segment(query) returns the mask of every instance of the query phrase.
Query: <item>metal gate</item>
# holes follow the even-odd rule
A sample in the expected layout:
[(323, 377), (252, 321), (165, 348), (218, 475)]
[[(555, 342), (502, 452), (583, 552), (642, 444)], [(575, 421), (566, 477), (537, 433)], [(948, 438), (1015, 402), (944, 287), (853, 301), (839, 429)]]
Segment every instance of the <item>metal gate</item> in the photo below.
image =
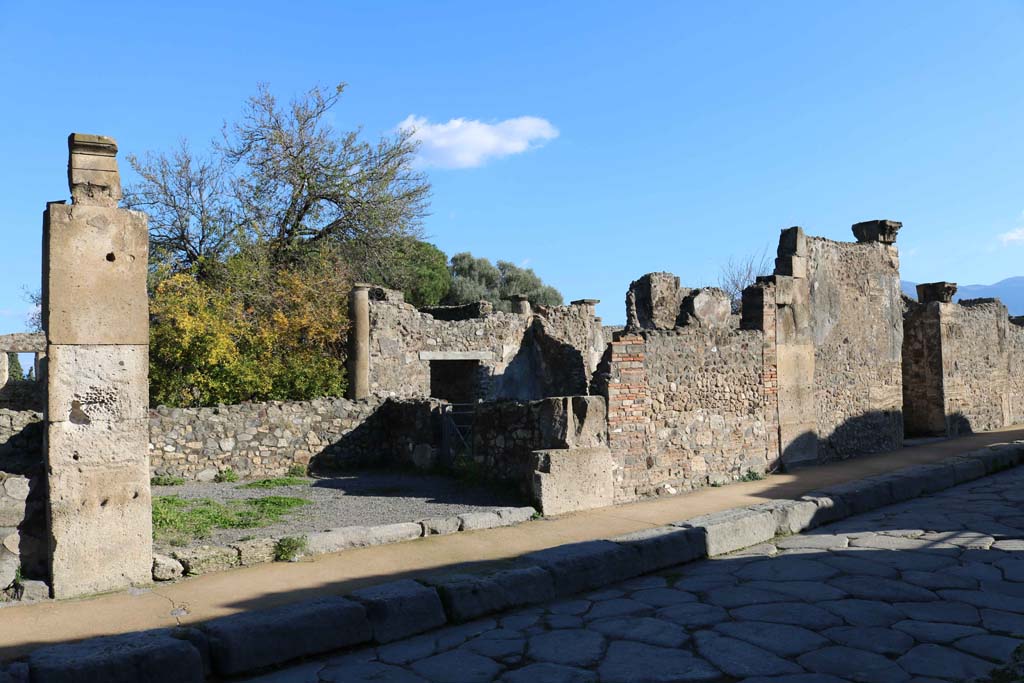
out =
[(476, 404), (468, 403), (446, 403), (441, 405), (441, 463), (444, 468), (452, 468), (458, 459), (462, 458), (473, 459), (473, 427), (476, 411)]

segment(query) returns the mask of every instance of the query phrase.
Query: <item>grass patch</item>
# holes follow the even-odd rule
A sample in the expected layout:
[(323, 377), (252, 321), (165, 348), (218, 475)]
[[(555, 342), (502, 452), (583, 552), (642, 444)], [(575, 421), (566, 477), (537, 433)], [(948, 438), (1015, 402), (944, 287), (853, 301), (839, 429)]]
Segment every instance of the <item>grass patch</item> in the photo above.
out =
[(308, 479), (304, 477), (285, 476), (287, 477), (282, 477), (258, 480), (243, 485), (238, 488), (255, 489), (267, 489), (290, 486), (304, 485), (308, 483)]
[(291, 561), (302, 555), (307, 548), (308, 544), (307, 539), (304, 535), (300, 537), (283, 537), (278, 540), (275, 545), (274, 554), (275, 561)]
[(229, 483), (238, 481), (239, 477), (231, 468), (226, 468), (217, 472), (213, 480), (218, 483)]
[(270, 496), (254, 499), (220, 502), (208, 498), (184, 499), (177, 495), (157, 497), (153, 499), (153, 528), (154, 538), (176, 546), (185, 545), (192, 540), (207, 538), (214, 529), (232, 529), (257, 528), (275, 523), (290, 511), (310, 503), (308, 499), (280, 496)]
[(300, 464), (294, 464), (288, 469), (287, 474), (288, 477), (306, 477), (308, 474), (308, 467)]
[(181, 477), (169, 475), (158, 475), (151, 477), (151, 486), (179, 486), (185, 484), (185, 479)]
[(739, 478), (739, 481), (744, 482), (757, 481), (765, 479), (766, 475), (762, 473), (757, 472), (753, 470), (749, 470)]

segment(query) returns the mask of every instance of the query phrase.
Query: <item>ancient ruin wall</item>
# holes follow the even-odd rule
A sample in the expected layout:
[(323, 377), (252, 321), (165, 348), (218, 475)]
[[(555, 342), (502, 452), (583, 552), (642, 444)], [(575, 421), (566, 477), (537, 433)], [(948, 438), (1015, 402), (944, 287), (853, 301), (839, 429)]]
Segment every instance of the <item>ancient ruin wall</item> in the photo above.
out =
[(1009, 404), (1009, 418), (1010, 424), (1024, 424), (1024, 328), (1015, 323), (1011, 322), (1008, 328), (1007, 342), (1008, 346), (1008, 382)]
[(344, 438), (361, 425), (379, 408), (379, 402), (358, 401), (336, 398), (326, 398), (309, 401), (253, 403), (201, 408), (179, 408), (159, 407), (151, 410), (149, 423), (151, 468), (154, 474), (165, 474), (203, 481), (212, 480), (218, 472), (229, 468), (243, 477), (270, 477), (283, 475), (294, 465), (307, 466), (315, 456), (324, 454), (339, 461), (345, 457), (370, 457), (354, 443), (343, 443)]
[(963, 300), (958, 304), (940, 304), (942, 363), (944, 398), (950, 435), (1001, 428), (1010, 424), (1008, 314), (1006, 307), (996, 299)]
[(894, 243), (881, 241), (839, 242), (808, 236), (807, 278), (809, 287), (809, 323), (814, 352), (814, 371), (813, 378), (819, 462), (900, 448), (902, 442), (902, 345), (903, 335), (898, 253)]
[(907, 299), (904, 317), (904, 338), (902, 360), (904, 422), (906, 435), (911, 437), (945, 435), (947, 429), (944, 403), (942, 349), (940, 337), (940, 302), (920, 303)]
[(765, 393), (764, 336), (760, 330), (741, 330), (731, 326), (718, 328), (687, 326), (668, 331), (644, 330), (614, 343), (609, 371), (614, 379), (608, 383), (609, 419), (609, 444), (617, 465), (615, 474), (616, 500), (627, 500), (657, 493), (659, 488), (684, 490), (735, 480), (750, 471), (763, 474), (777, 455), (777, 431), (774, 412)]
[(467, 361), (479, 363), (476, 398), (487, 400), (530, 400), (546, 396), (585, 393), (590, 375), (604, 350), (602, 326), (589, 304), (539, 309), (535, 315), (484, 311), (482, 317), (441, 320), (404, 302), (400, 293), (374, 287), (370, 293), (369, 318), (369, 394), (379, 397), (422, 398), (431, 396), (431, 362)]

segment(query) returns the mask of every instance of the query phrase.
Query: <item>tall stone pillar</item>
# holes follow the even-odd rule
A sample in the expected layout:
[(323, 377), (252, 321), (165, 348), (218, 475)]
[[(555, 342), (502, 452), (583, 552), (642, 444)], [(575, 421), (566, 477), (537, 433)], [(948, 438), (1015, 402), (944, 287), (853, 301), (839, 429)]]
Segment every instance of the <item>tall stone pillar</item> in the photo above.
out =
[(350, 338), (348, 363), (349, 367), (348, 397), (355, 400), (366, 399), (369, 395), (369, 285), (358, 283), (353, 286), (350, 296)]
[(73, 203), (50, 202), (44, 214), (43, 313), (47, 356), (45, 421), (49, 503), (50, 567), (54, 598), (66, 598), (127, 587), (151, 581), (152, 551), (148, 448), (148, 304), (146, 288), (148, 245), (147, 219), (143, 213), (117, 209), (121, 193), (114, 140), (105, 136), (74, 134), (70, 135), (68, 177)]
[(6, 351), (0, 351), (0, 388), (5, 386), (9, 379), (9, 359)]

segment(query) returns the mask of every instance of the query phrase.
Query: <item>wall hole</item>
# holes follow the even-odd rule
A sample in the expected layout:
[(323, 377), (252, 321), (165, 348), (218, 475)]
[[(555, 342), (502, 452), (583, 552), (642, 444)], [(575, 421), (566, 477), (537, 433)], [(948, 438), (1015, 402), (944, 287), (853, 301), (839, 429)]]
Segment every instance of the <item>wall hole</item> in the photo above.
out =
[(114, 253), (110, 252), (105, 257), (108, 262), (114, 262), (116, 258)]

